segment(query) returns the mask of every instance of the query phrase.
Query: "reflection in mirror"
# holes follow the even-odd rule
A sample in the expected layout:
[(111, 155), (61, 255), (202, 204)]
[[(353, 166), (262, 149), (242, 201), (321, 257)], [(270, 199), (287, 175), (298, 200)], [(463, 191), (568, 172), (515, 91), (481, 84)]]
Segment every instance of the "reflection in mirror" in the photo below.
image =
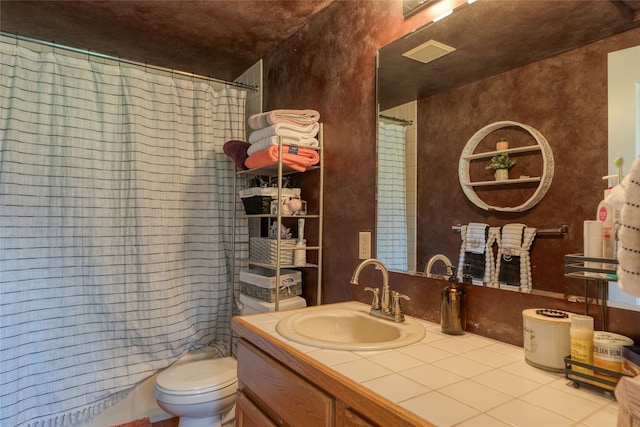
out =
[(411, 16), (438, 1), (439, 0), (403, 0), (403, 14), (405, 18)]
[[(446, 253), (456, 265), (461, 235), (450, 230), (452, 225), (479, 221), (498, 226), (519, 222), (538, 228), (555, 228), (568, 222), (570, 233), (564, 238), (539, 237), (534, 243), (532, 255), (534, 287), (536, 278), (540, 280), (538, 289), (549, 294), (581, 293), (567, 287), (581, 288), (581, 284), (569, 285), (563, 278), (563, 255), (582, 251), (581, 221), (595, 214), (590, 207), (572, 208), (565, 212), (557, 206), (569, 190), (557, 191), (558, 186), (565, 185), (568, 167), (569, 147), (588, 139), (600, 138), (600, 129), (606, 130), (606, 115), (591, 133), (571, 128), (580, 118), (555, 109), (577, 105), (580, 109), (594, 101), (573, 99), (564, 103), (560, 96), (547, 90), (567, 90), (567, 96), (590, 96), (577, 86), (588, 86), (588, 91), (602, 86), (584, 79), (603, 76), (606, 81), (606, 71), (595, 74), (587, 70), (584, 76), (574, 75), (570, 58), (565, 61), (551, 59), (591, 43), (637, 28), (640, 22), (633, 20), (633, 8), (639, 9), (640, 2), (562, 2), (542, 1), (532, 2), (479, 0), (472, 4), (463, 4), (450, 16), (436, 23), (429, 23), (379, 50), (378, 89), (378, 112), (383, 116), (413, 121), (413, 125), (404, 127), (404, 165), (395, 173), (405, 176), (405, 210), (378, 207), (377, 256), (390, 265), (399, 265), (391, 269), (412, 272), (423, 272), (427, 259), (437, 253)], [(489, 123), (501, 120), (516, 120), (536, 126), (546, 126), (545, 131), (562, 171), (550, 192), (552, 202), (519, 215), (477, 211), (465, 198), (457, 182), (456, 165), (464, 144), (476, 131)], [(432, 40), (453, 47), (454, 51), (427, 63), (407, 58), (402, 54)], [(381, 135), (392, 125), (399, 126), (395, 120), (381, 117), (378, 130)], [(402, 235), (407, 244), (404, 248), (401, 239), (390, 248), (385, 248), (388, 235)], [(378, 203), (382, 204), (389, 197), (383, 193), (392, 189), (379, 181)], [(607, 154), (602, 150), (601, 155), (591, 152), (581, 159), (587, 164)], [(575, 55), (581, 62), (596, 57), (601, 52), (581, 53)], [(534, 87), (525, 87), (532, 77), (545, 82), (535, 82)], [(384, 163), (384, 155), (381, 141), (378, 162)], [(459, 110), (449, 115), (445, 109), (454, 105)], [(556, 126), (549, 125), (560, 113), (562, 117)], [(588, 191), (597, 193), (599, 189), (594, 183)], [(590, 144), (580, 151), (592, 150), (597, 146)], [(509, 70), (526, 70), (512, 76)], [(594, 110), (601, 104), (596, 99)], [(520, 89), (522, 94), (511, 94)], [(591, 111), (585, 112), (600, 117)]]
[[(608, 87), (609, 159), (609, 175), (619, 173), (614, 166), (615, 157), (621, 157), (626, 160), (623, 168), (627, 173), (634, 158), (640, 157), (640, 46), (609, 53), (608, 58)], [(640, 305), (640, 298), (635, 298), (621, 291), (615, 282), (609, 284), (609, 301)]]
[(377, 256), (389, 269), (399, 271), (416, 271), (416, 181), (417, 177), (416, 152), (416, 103), (412, 102), (383, 112), (379, 115), (378, 138), (378, 165), (377, 224), (376, 241)]

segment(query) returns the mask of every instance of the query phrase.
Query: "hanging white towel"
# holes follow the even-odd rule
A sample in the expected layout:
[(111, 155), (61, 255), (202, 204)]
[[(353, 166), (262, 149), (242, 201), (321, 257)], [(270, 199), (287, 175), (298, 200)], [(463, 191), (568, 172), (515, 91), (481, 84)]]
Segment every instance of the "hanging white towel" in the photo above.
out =
[(618, 285), (623, 292), (636, 297), (640, 297), (640, 157), (634, 161), (634, 162), (625, 182), (625, 202), (621, 212), (621, 226), (619, 234), (620, 244), (620, 248), (617, 253), (619, 265), (617, 270), (618, 280)]
[(500, 282), (500, 274), (502, 265), (509, 261), (514, 256), (519, 257), (520, 262), (519, 267), (520, 273), (518, 289), (513, 289), (528, 293), (531, 291), (531, 267), (529, 250), (535, 237), (536, 229), (522, 224), (506, 224), (502, 229), (498, 242), (499, 249), (496, 264), (496, 269), (491, 281), (494, 287), (499, 287), (507, 289), (512, 289), (516, 287), (504, 285)]
[(622, 377), (619, 381), (615, 389), (615, 395), (618, 402), (618, 408), (617, 427), (640, 427), (640, 376), (633, 377)]
[(626, 175), (621, 183), (613, 187), (604, 201), (611, 206), (616, 210), (621, 211), (624, 206), (625, 198), (625, 189), (628, 185), (630, 174)]
[(484, 261), (482, 283), (476, 283), (477, 280), (474, 279), (474, 284), (485, 284), (490, 283), (491, 273), (495, 268), (492, 253), (492, 247), (495, 240), (495, 236), (491, 234), (491, 229), (488, 224), (480, 223), (468, 223), (470, 224), (461, 226), (461, 234), (462, 242), (460, 252), (457, 277), (462, 280), (464, 264), (470, 264), (467, 258), (472, 256), (466, 254), (475, 254), (484, 256)]
[(478, 254), (484, 254), (486, 250), (486, 243), (488, 224), (480, 223), (469, 223), (466, 228), (466, 251)]
[(491, 256), (487, 256), (487, 265), (488, 267), (485, 273), (485, 283), (487, 287), (498, 287), (497, 283), (494, 279), (496, 276), (496, 261), (493, 255), (492, 249), (494, 244), (500, 245), (500, 235), (501, 227), (490, 227), (489, 229), (487, 242), (488, 254)]

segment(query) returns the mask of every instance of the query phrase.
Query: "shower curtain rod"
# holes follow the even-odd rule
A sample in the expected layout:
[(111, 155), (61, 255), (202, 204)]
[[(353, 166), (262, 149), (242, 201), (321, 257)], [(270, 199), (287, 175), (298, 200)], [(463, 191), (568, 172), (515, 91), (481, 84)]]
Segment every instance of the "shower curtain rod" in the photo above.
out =
[(405, 126), (409, 126), (413, 125), (413, 121), (411, 120), (407, 120), (381, 114), (380, 113), (379, 118), (396, 122), (397, 123)]
[(258, 92), (259, 88), (255, 86), (237, 82), (232, 82), (207, 76), (199, 75), (194, 73), (167, 68), (148, 64), (134, 61), (99, 53), (84, 49), (81, 49), (46, 41), (16, 34), (0, 31), (0, 35), (18, 40), (44, 45), (50, 47), (57, 48), (104, 59), (116, 61), (127, 64), (185, 76), (214, 82)]

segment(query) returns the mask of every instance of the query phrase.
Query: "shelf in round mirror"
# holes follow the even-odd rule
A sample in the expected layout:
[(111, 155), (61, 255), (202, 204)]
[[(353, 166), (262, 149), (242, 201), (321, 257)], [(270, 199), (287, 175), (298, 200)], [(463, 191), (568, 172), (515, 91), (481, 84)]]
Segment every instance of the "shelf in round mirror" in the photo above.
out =
[[(469, 200), (477, 206), (487, 211), (522, 212), (532, 208), (543, 198), (550, 186), (554, 172), (554, 159), (550, 146), (542, 134), (533, 127), (513, 121), (500, 121), (488, 125), (476, 132), (468, 141), (460, 157), (458, 171), (459, 181), (463, 191)], [(514, 154), (529, 153), (540, 155), (542, 159), (542, 173), (540, 177), (530, 177), (497, 181), (472, 181), (470, 177), (470, 163), (474, 160), (489, 158), (502, 153), (510, 153)], [(476, 193), (474, 187), (523, 184), (531, 183), (538, 183), (536, 190), (528, 199), (518, 206), (494, 206), (487, 203)], [(488, 135), (496, 131), (508, 127), (518, 127), (529, 133), (536, 140), (536, 145), (511, 148), (505, 150), (475, 153), (481, 141)]]

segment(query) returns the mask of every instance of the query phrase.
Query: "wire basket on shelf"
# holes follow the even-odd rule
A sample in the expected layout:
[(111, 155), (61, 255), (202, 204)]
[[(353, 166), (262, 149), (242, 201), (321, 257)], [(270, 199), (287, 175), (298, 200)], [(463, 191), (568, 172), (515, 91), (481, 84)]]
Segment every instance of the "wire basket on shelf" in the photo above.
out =
[[(277, 240), (263, 237), (250, 237), (249, 253), (250, 259), (256, 262), (260, 262), (270, 264), (276, 264), (278, 259), (277, 252)], [(287, 240), (281, 240), (280, 257), (280, 264), (293, 264), (293, 249), (295, 246), (296, 241), (292, 238)]]
[[(276, 288), (265, 288), (247, 283), (243, 282), (240, 282), (240, 289), (242, 294), (269, 302), (274, 302), (276, 298)], [(297, 283), (279, 288), (279, 299), (281, 300), (301, 295), (302, 293), (302, 283)]]
[[(251, 188), (240, 190), (239, 194), (243, 204), (246, 214), (250, 215), (259, 214), (271, 214), (271, 202), (277, 199), (278, 192), (277, 188), (270, 187), (266, 188), (256, 187), (251, 187)], [(300, 197), (300, 188), (283, 188), (281, 191), (281, 196), (283, 199), (296, 198)]]

